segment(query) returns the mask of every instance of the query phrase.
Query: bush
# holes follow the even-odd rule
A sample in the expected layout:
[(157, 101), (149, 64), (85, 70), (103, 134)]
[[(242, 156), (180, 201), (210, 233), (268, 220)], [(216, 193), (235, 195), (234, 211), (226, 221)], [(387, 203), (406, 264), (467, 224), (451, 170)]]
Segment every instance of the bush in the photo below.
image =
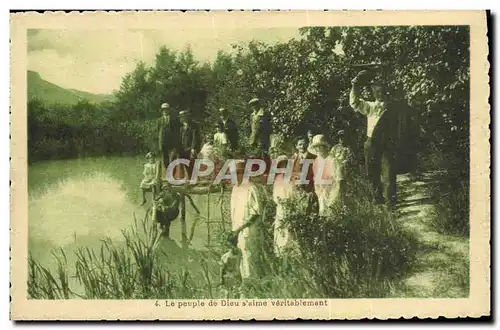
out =
[(450, 172), (446, 171), (433, 176), (433, 182), (430, 187), (431, 198), (438, 201), (435, 205), (435, 213), (431, 220), (431, 225), (439, 232), (445, 234), (458, 235), (468, 237), (470, 232), (469, 193), (469, 178), (463, 173)]
[[(272, 245), (262, 243), (262, 259), (267, 272), (265, 276), (252, 284), (248, 296), (260, 298), (332, 298), (387, 297), (393, 295), (397, 282), (411, 266), (417, 247), (417, 242), (410, 234), (404, 231), (394, 215), (386, 211), (385, 207), (372, 204), (373, 194), (370, 186), (363, 178), (356, 176), (349, 184), (350, 190), (343, 205), (333, 206), (331, 216), (323, 217), (308, 213), (299, 197), (293, 197), (284, 201), (286, 210), (284, 222), (288, 225), (296, 239), (298, 250), (293, 245), (280, 259), (272, 253)], [(268, 230), (264, 232), (267, 242), (273, 242), (274, 205), (267, 205), (268, 212), (265, 223)], [(225, 235), (221, 234), (221, 243), (224, 243)]]
[(434, 209), (435, 213), (431, 219), (431, 224), (439, 233), (446, 234), (457, 235), (468, 237), (470, 228), (469, 200), (470, 172), (469, 168), (470, 164), (469, 155), (470, 147), (468, 138), (459, 141), (456, 143), (450, 142), (439, 146), (431, 145), (423, 161), (426, 169), (430, 171), (430, 176), (428, 184), (430, 198), (434, 201)]
[(349, 186), (351, 190), (345, 200), (345, 204), (332, 205), (331, 216), (323, 217), (312, 214), (307, 214), (296, 200), (289, 200), (287, 204), (286, 220), (291, 227), (300, 248), (300, 261), (293, 267), (303, 270), (307, 269), (309, 278), (315, 282), (315, 296), (340, 298), (363, 297), (381, 297), (390, 295), (394, 281), (406, 271), (415, 257), (416, 242), (411, 235), (404, 231), (393, 215), (386, 211), (384, 207), (372, 204), (370, 187), (362, 178), (354, 178)]
[[(123, 121), (111, 120), (105, 116), (104, 109), (99, 109), (94, 105), (89, 105), (95, 113), (93, 117), (89, 117), (81, 121), (77, 121), (80, 114), (80, 105), (70, 106), (54, 110), (47, 107), (42, 103), (36, 100), (31, 100), (28, 104), (28, 153), (30, 163), (41, 160), (60, 159), (82, 157), (88, 157), (108, 155), (132, 155), (143, 154), (157, 148), (155, 141), (156, 133), (156, 122), (152, 120), (141, 120)], [(61, 112), (60, 117), (56, 112)]]

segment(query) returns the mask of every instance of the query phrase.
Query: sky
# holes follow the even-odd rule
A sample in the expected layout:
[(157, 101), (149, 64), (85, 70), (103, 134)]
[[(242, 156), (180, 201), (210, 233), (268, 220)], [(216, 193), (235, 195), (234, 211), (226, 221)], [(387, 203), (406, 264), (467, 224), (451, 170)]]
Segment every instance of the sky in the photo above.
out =
[(28, 30), (28, 70), (39, 72), (42, 78), (63, 88), (74, 89), (95, 93), (108, 94), (119, 88), (121, 79), (126, 74), (134, 69), (138, 61), (143, 61), (148, 64), (152, 64), (157, 50), (164, 45), (169, 48), (181, 51), (190, 45), (197, 60), (201, 62), (213, 60), (219, 49), (231, 51), (231, 44), (240, 43), (246, 43), (252, 40), (262, 41), (268, 43), (285, 42), (292, 38), (300, 38), (297, 28), (250, 29), (244, 28), (211, 30), (196, 28), (190, 29), (168, 30), (57, 30), (53, 29), (35, 30)]

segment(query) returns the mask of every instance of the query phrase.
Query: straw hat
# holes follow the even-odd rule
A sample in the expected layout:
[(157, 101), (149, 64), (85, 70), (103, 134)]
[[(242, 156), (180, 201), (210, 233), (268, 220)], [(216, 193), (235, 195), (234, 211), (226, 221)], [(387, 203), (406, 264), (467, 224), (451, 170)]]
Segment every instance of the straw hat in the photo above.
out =
[(236, 159), (235, 161), (236, 169), (236, 173), (239, 173), (244, 172), (246, 163), (245, 160), (241, 159)]
[(164, 109), (169, 109), (170, 107), (171, 106), (167, 103), (163, 103), (161, 106), (162, 111)]
[(324, 136), (325, 135), (319, 134), (320, 135), (315, 135), (312, 140), (310, 145), (309, 145), (307, 151), (314, 155), (318, 155), (318, 151), (319, 147), (325, 147), (329, 149), (330, 149), (331, 146), (330, 145), (326, 140)]
[(260, 102), (261, 101), (257, 98), (254, 98), (250, 100), (248, 104), (250, 105), (255, 104)]
[(276, 164), (278, 168), (279, 168), (282, 162), (286, 162), (288, 159), (289, 158), (285, 155), (281, 155), (276, 158)]
[(188, 110), (184, 110), (179, 112), (179, 116), (186, 116), (190, 113), (189, 112)]

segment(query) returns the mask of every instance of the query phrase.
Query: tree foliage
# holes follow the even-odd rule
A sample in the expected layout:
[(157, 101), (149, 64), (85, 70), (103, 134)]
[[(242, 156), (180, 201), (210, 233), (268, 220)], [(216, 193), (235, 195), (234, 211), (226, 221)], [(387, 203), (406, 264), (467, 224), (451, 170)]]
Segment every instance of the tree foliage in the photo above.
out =
[(162, 103), (167, 102), (176, 110), (190, 110), (195, 118), (203, 114), (208, 93), (210, 69), (208, 64), (200, 65), (194, 58), (191, 48), (187, 47), (185, 51), (178, 53), (161, 46), (156, 56), (154, 64), (149, 66), (142, 62), (138, 63), (134, 71), (124, 76), (120, 88), (116, 94), (118, 108), (122, 109), (121, 119), (130, 120), (152, 119), (159, 116), (159, 108)]
[[(120, 88), (116, 94), (116, 102), (97, 109), (93, 105), (81, 103), (68, 110), (43, 111), (43, 117), (55, 116), (50, 120), (73, 126), (98, 122), (103, 125), (122, 123), (126, 126), (135, 126), (158, 117), (160, 104), (167, 101), (176, 111), (189, 109), (206, 133), (213, 133), (218, 116), (217, 109), (224, 107), (228, 109), (240, 128), (243, 141), (249, 134), (249, 99), (259, 97), (272, 116), (275, 133), (290, 142), (310, 128), (325, 135), (333, 142), (339, 129), (345, 130), (345, 141), (360, 156), (365, 134), (365, 118), (349, 107), (348, 98), (352, 79), (361, 69), (358, 64), (379, 63), (377, 67), (392, 91), (391, 98), (407, 103), (420, 122), (422, 143), (426, 150), (454, 155), (447, 166), (456, 166), (456, 159), (468, 159), (469, 113), (469, 32), (466, 26), (396, 26), (391, 27), (307, 27), (300, 29), (301, 37), (273, 45), (255, 41), (245, 44), (234, 45), (231, 52), (220, 51), (212, 63), (197, 63), (189, 46), (181, 53), (161, 46), (151, 66), (139, 61), (135, 70), (124, 76)], [(152, 137), (140, 136), (146, 146), (153, 146)], [(153, 134), (149, 128), (142, 130), (139, 134)], [(34, 119), (39, 112), (35, 110), (29, 117)]]

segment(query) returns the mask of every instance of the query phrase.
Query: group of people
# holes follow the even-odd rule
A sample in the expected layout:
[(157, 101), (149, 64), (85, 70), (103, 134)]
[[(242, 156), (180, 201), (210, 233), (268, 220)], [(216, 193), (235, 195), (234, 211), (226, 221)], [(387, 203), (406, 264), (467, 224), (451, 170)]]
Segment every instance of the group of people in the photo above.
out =
[[(231, 245), (229, 250), (222, 258), (222, 280), (227, 283), (229, 278), (234, 278), (235, 267), (240, 284), (259, 275), (263, 230), (263, 220), (266, 216), (266, 205), (270, 198), (276, 203), (276, 212), (274, 224), (274, 252), (279, 256), (294, 242), (292, 234), (283, 223), (286, 199), (293, 196), (303, 202), (303, 207), (322, 216), (328, 216), (334, 203), (342, 203), (347, 191), (346, 180), (352, 153), (343, 140), (344, 130), (336, 133), (336, 142), (333, 146), (324, 135), (309, 131), (306, 137), (299, 137), (296, 141), (294, 155), (278, 155), (274, 149), (276, 168), (272, 197), (269, 196), (263, 184), (271, 166), (267, 166), (264, 175), (253, 177), (248, 181), (242, 180), (245, 169), (245, 157), (236, 157), (236, 167), (237, 183), (232, 187), (230, 208), (232, 229), (229, 239)], [(349, 101), (352, 108), (367, 117), (367, 129), (365, 147), (365, 163), (366, 173), (375, 193), (377, 203), (387, 202), (389, 207), (394, 207), (396, 192), (396, 177), (394, 147), (394, 140), (391, 116), (386, 115), (392, 110), (387, 101), (383, 85), (367, 78), (370, 74), (363, 70), (352, 81)], [(188, 111), (180, 111), (178, 122), (169, 105), (165, 103), (161, 105), (162, 115), (158, 122), (158, 140), (162, 166), (158, 167), (153, 154), (148, 154), (149, 161), (144, 168), (144, 180), (140, 183), (144, 193), (156, 185), (159, 171), (163, 169), (173, 160), (180, 158), (189, 159), (204, 158), (213, 160), (235, 155), (240, 146), (240, 133), (236, 124), (229, 116), (229, 112), (223, 108), (219, 109), (220, 118), (214, 135), (210, 134), (205, 137), (205, 144), (201, 147), (200, 128), (191, 119)], [(252, 111), (250, 117), (251, 132), (248, 139), (250, 145), (267, 165), (271, 163), (272, 136), (273, 130), (270, 118), (258, 98), (253, 98), (248, 104)], [(374, 101), (364, 100), (361, 96), (361, 86), (368, 81), (371, 85)], [(190, 176), (192, 169), (191, 165), (181, 167), (176, 175), (182, 177)], [(296, 184), (295, 179), (305, 174), (305, 184)], [(291, 171), (284, 171), (291, 162)], [(320, 184), (325, 180), (329, 180), (330, 184)], [(304, 172), (304, 165), (308, 167)]]
[[(162, 115), (157, 123), (158, 141), (158, 148), (160, 155), (160, 162), (156, 163), (156, 158), (153, 152), (149, 152), (146, 156), (148, 161), (144, 166), (143, 173), (144, 177), (140, 185), (142, 192), (142, 205), (146, 203), (146, 192), (152, 191), (154, 198), (158, 192), (159, 182), (163, 170), (172, 160), (179, 159), (195, 159), (198, 155), (201, 143), (200, 130), (197, 124), (191, 118), (190, 112), (187, 110), (180, 111), (178, 117), (172, 114), (170, 105), (164, 102), (161, 106)], [(188, 176), (192, 170), (192, 165), (190, 166), (181, 166), (177, 167), (174, 175), (178, 177)]]
[[(351, 158), (350, 150), (343, 144), (343, 130), (337, 133), (337, 142), (333, 147), (322, 134), (315, 135), (310, 138), (301, 137), (296, 140), (296, 152), (289, 157), (285, 155), (281, 155), (276, 158), (276, 172), (271, 197), (264, 185), (266, 181), (264, 175), (250, 178), (246, 183), (242, 178), (245, 171), (245, 160), (238, 160), (236, 164), (237, 182), (232, 189), (230, 206), (231, 210), (232, 231), (229, 240), (230, 244), (234, 244), (222, 258), (223, 269), (222, 278), (224, 285), (234, 281), (235, 273), (243, 287), (248, 282), (263, 275), (263, 250), (265, 234), (268, 230), (265, 226), (268, 211), (269, 199), (273, 200), (276, 206), (274, 221), (273, 249), (276, 256), (282, 257), (297, 247), (293, 233), (284, 221), (287, 199), (291, 198), (309, 213), (315, 213), (321, 216), (328, 216), (332, 212), (334, 203), (341, 203), (345, 194), (346, 165)], [(239, 261), (239, 267), (235, 269), (233, 264), (236, 257)], [(297, 181), (299, 177), (305, 175), (305, 181)], [(316, 181), (326, 181), (330, 184), (323, 184)], [(291, 171), (286, 171), (289, 165)], [(233, 269), (229, 272), (230, 264)]]
[[(282, 256), (288, 247), (295, 248), (293, 234), (283, 222), (285, 213), (285, 200), (289, 197), (296, 196), (295, 201), (302, 201), (301, 206), (322, 216), (327, 216), (335, 203), (342, 203), (347, 191), (346, 179), (348, 175), (348, 165), (352, 155), (348, 147), (344, 145), (342, 130), (337, 133), (337, 143), (332, 147), (324, 135), (308, 131), (308, 139), (300, 137), (296, 143), (296, 151), (292, 158), (292, 180), (287, 181), (281, 172), (274, 181), (273, 199), (276, 204), (276, 213), (274, 221), (274, 253), (278, 256)], [(365, 147), (365, 171), (374, 191), (377, 203), (385, 203), (391, 210), (396, 204), (396, 189), (395, 122), (394, 107), (387, 102), (387, 95), (382, 84), (369, 78), (368, 71), (362, 71), (353, 79), (349, 102), (352, 108), (367, 117), (367, 127)], [(265, 213), (266, 193), (258, 183), (258, 177), (244, 185), (238, 177), (238, 183), (233, 189), (231, 200), (232, 231), (229, 241), (232, 245), (221, 261), (223, 266), (221, 276), (224, 285), (244, 296), (247, 284), (263, 275), (262, 252)], [(308, 184), (295, 185), (293, 178), (304, 173), (300, 166), (308, 166), (312, 160), (312, 167), (306, 172)], [(369, 81), (375, 101), (364, 100), (361, 96), (361, 85)], [(288, 156), (282, 155), (276, 158), (279, 170), (287, 165)], [(314, 181), (318, 179), (330, 179), (330, 184), (320, 184)], [(244, 172), (243, 162), (237, 166), (238, 176)], [(231, 289), (226, 293), (231, 294)]]

